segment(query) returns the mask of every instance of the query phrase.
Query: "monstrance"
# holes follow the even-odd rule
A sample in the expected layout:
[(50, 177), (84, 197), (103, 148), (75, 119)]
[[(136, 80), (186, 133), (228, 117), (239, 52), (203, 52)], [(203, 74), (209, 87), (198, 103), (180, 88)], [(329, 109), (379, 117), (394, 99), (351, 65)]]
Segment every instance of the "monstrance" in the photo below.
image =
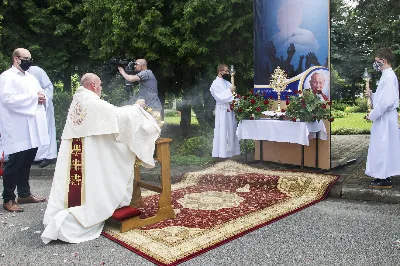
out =
[[(232, 86), (235, 86), (235, 83), (234, 76), (236, 72), (236, 71), (233, 65), (232, 64), (230, 68), (231, 82)], [(236, 96), (236, 91), (233, 91), (232, 93), (235, 98)]]
[(287, 76), (284, 70), (283, 70), (278, 66), (274, 71), (271, 77), (270, 85), (273, 89), (273, 90), (277, 92), (278, 98), (278, 107), (276, 111), (279, 112), (281, 112), (280, 102), (281, 100), (281, 92), (285, 90), (287, 83)]

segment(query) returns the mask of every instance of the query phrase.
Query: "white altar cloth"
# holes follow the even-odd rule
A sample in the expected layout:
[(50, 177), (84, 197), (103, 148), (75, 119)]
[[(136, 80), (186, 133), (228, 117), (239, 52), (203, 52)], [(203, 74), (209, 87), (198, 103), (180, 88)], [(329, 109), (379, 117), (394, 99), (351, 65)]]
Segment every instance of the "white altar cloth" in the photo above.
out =
[(319, 132), (319, 139), (323, 140), (327, 140), (328, 135), (323, 121), (310, 123), (302, 122), (294, 122), (286, 120), (262, 119), (256, 120), (242, 120), (238, 125), (236, 133), (239, 140), (244, 139), (263, 140), (279, 142), (295, 143), (303, 145), (309, 146), (309, 139), (316, 138), (316, 132)]

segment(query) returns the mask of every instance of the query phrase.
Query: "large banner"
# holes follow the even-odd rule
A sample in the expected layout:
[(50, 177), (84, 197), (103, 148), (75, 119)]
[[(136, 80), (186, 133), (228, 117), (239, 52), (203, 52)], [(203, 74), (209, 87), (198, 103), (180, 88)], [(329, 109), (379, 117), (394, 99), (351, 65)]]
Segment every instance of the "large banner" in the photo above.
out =
[(285, 71), (290, 81), (283, 96), (283, 99), (290, 95), (294, 95), (293, 90), (313, 89), (313, 91), (322, 90), (322, 97), (326, 100), (330, 99), (329, 78), (330, 78), (328, 66), (329, 62), (329, 0), (254, 0), (254, 35), (255, 75), (254, 83), (256, 88), (266, 91), (269, 95), (275, 96), (276, 95), (269, 86), (271, 75), (278, 66)]
[[(254, 92), (265, 92), (267, 97), (277, 98), (277, 94), (270, 85), (271, 75), (278, 66), (285, 71), (288, 78), (285, 91), (281, 93), (281, 99), (285, 100), (289, 95), (299, 95), (295, 92), (309, 89), (320, 96), (321, 100), (326, 101), (330, 100), (330, 84), (329, 61), (330, 48), (329, 23), (329, 0), (254, 0), (254, 43), (255, 69)], [(326, 140), (317, 142), (316, 139), (311, 139), (309, 145), (302, 150), (300, 144), (265, 141), (256, 141), (256, 147), (255, 158), (267, 161), (289, 164), (299, 165), (302, 158), (305, 166), (316, 167), (324, 169), (330, 169), (330, 137)], [(324, 121), (327, 132), (330, 133), (330, 125), (328, 121)], [(298, 134), (298, 132), (288, 132), (288, 134)], [(286, 101), (282, 102), (284, 109)]]

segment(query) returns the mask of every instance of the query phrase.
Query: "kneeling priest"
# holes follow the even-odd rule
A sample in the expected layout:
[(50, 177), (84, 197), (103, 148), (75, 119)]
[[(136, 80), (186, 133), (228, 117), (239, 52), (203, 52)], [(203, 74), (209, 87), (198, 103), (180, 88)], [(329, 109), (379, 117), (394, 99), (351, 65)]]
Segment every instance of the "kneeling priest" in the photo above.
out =
[(154, 167), (154, 158), (155, 142), (159, 136), (160, 129), (155, 120), (143, 109), (144, 101), (139, 99), (133, 106), (116, 107), (100, 99), (102, 87), (100, 78), (96, 74), (88, 73), (81, 78), (81, 86), (77, 89), (70, 107), (62, 136), (62, 140), (49, 199), (43, 222), (45, 229), (41, 237), (46, 244), (53, 240), (59, 239), (66, 242), (77, 243), (98, 238), (103, 228), (105, 220), (112, 216), (116, 209), (130, 204), (133, 189), (134, 171), (134, 163), (137, 157), (142, 161), (142, 165), (146, 167)]

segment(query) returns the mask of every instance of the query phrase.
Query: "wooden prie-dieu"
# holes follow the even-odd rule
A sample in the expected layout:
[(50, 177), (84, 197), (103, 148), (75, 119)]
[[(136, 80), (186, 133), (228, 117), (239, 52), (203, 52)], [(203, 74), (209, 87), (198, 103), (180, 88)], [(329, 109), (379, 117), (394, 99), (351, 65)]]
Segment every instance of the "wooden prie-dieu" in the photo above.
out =
[(140, 212), (135, 213), (137, 216), (121, 220), (119, 220), (121, 224), (120, 229), (121, 232), (125, 232), (134, 229), (139, 228), (159, 222), (170, 218), (174, 218), (175, 214), (171, 202), (171, 188), (170, 165), (170, 152), (169, 143), (173, 139), (165, 138), (160, 138), (156, 141), (155, 158), (161, 165), (161, 187), (142, 182), (140, 178), (140, 163), (136, 162), (134, 169), (134, 178), (132, 200), (129, 208), (134, 209), (147, 207), (143, 203), (141, 193), (141, 188), (160, 193), (157, 213), (153, 216), (146, 218), (140, 218)]

